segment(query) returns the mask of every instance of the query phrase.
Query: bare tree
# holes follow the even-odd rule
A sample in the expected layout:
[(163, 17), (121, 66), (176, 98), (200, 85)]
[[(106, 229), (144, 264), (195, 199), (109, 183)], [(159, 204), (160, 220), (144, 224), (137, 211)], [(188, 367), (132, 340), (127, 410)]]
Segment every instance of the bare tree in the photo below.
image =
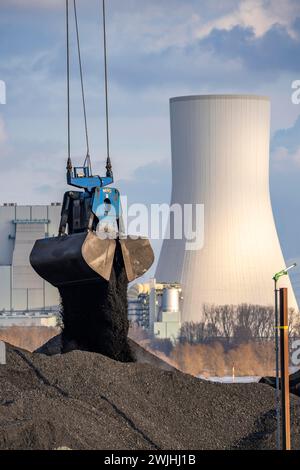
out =
[[(222, 338), (229, 343), (234, 339), (234, 341), (243, 342), (260, 339), (270, 339), (274, 337), (274, 322), (275, 324), (274, 309), (272, 306), (264, 306), (249, 304), (241, 304), (236, 306), (230, 305), (211, 305), (203, 304), (202, 315), (203, 321), (200, 323), (189, 322), (182, 325), (180, 337), (181, 343), (197, 344), (201, 343), (210, 342), (215, 339)], [(294, 311), (290, 310), (290, 334), (294, 336), (300, 335), (300, 321), (295, 321), (296, 316)]]

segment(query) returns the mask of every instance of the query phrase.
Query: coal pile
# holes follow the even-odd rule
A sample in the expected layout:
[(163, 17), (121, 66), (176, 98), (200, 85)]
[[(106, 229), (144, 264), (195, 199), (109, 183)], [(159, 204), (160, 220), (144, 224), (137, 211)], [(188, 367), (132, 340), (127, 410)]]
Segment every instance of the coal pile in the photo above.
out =
[(128, 283), (123, 261), (120, 245), (118, 243), (116, 251), (110, 282), (106, 281), (76, 285), (68, 285), (60, 288), (61, 302), (62, 309), (63, 331), (62, 337), (64, 349), (67, 352), (70, 344), (74, 345), (79, 349), (103, 354), (113, 359), (124, 362), (129, 362), (133, 360), (130, 351), (127, 340), (129, 325), (127, 314), (127, 287)]
[[(131, 363), (120, 363), (96, 353), (78, 351), (50, 356), (28, 353), (12, 347), (7, 347), (7, 366), (0, 366), (0, 449), (53, 449), (65, 447), (73, 449), (122, 449), (126, 450), (145, 449), (151, 450), (170, 449), (275, 449), (275, 393), (273, 388), (263, 384), (217, 384), (204, 381), (177, 371), (164, 371), (147, 364)], [(293, 447), (299, 449), (300, 439), (299, 420), (300, 402), (298, 397), (292, 396), (292, 425)]]

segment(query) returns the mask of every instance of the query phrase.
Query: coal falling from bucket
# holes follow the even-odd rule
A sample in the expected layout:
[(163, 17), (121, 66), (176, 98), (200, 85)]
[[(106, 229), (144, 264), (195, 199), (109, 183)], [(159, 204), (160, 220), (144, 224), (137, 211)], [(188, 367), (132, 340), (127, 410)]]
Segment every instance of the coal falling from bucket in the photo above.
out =
[(128, 282), (125, 270), (120, 246), (117, 244), (112, 272), (109, 281), (83, 283), (79, 285), (66, 285), (59, 288), (61, 298), (63, 329), (62, 337), (63, 345), (63, 352), (67, 352), (70, 348), (74, 348), (102, 354), (116, 360), (124, 362), (132, 362), (133, 360), (127, 340), (129, 325), (127, 314), (127, 288)]

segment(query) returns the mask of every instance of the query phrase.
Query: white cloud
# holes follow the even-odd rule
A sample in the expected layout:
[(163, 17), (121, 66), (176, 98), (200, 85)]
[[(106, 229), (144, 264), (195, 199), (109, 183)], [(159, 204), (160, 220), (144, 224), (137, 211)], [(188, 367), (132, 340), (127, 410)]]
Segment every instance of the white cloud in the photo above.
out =
[(292, 155), (292, 158), (295, 163), (299, 168), (300, 166), (300, 146), (297, 151)]
[[(199, 2), (194, 0), (169, 0), (161, 1), (153, 0), (149, 1), (133, 0), (111, 0), (107, 5), (108, 35), (109, 45), (114, 53), (118, 53), (123, 49), (148, 52), (156, 52), (163, 51), (171, 47), (182, 47), (193, 44), (195, 40), (206, 36), (215, 28), (230, 30), (234, 26), (250, 27), (254, 29), (256, 36), (261, 36), (275, 24), (279, 24), (285, 27), (291, 36), (295, 35), (292, 26), (292, 22), (299, 12), (299, 7), (296, 0), (241, 0), (237, 1), (227, 0), (225, 8), (222, 2), (212, 0)], [(1, 6), (15, 6), (21, 8), (51, 9), (64, 8), (65, 4), (64, 0), (1, 0)], [(99, 4), (96, 0), (82, 1), (78, 2), (78, 9), (97, 18), (97, 29), (99, 20), (101, 18)], [(87, 24), (81, 24), (82, 28), (90, 29), (91, 25), (89, 20)], [(81, 23), (85, 23), (87, 18), (85, 14), (81, 18)]]
[(242, 0), (236, 9), (226, 15), (218, 17), (200, 27), (197, 34), (199, 38), (206, 36), (215, 28), (229, 30), (238, 25), (244, 27), (252, 27), (257, 37), (264, 35), (275, 23), (285, 27), (291, 36), (296, 36), (292, 26), (293, 21), (299, 12), (299, 6), (292, 0)]
[(287, 148), (281, 146), (276, 149), (273, 154), (273, 158), (274, 162), (286, 162), (289, 157), (289, 153), (287, 149)]
[(295, 37), (296, 33), (293, 28), (293, 21), (300, 14), (298, 0), (241, 0), (232, 2), (227, 0), (226, 7), (219, 7), (221, 2), (217, 3), (213, 0), (198, 2), (191, 0), (185, 1), (169, 0), (162, 2), (142, 2), (134, 0), (123, 5), (114, 0), (109, 16), (108, 26), (109, 42), (113, 53), (118, 54), (123, 50), (148, 53), (165, 51), (170, 47), (183, 47), (194, 44), (196, 40), (205, 37), (215, 28), (229, 30), (236, 26), (253, 28), (256, 38), (264, 35), (270, 28), (276, 24), (286, 28), (291, 37)]
[(277, 171), (288, 171), (292, 168), (290, 167), (296, 167), (299, 171), (300, 165), (300, 146), (295, 152), (291, 153), (290, 153), (287, 148), (283, 147), (280, 147), (276, 148), (272, 155), (272, 161), (274, 166)]
[(199, 9), (194, 7), (192, 2), (182, 2), (181, 4), (176, 1), (171, 2), (169, 1), (158, 3), (146, 2), (136, 8), (132, 6), (120, 12), (117, 8), (112, 9), (112, 13), (108, 25), (108, 34), (109, 42), (115, 52), (128, 48), (137, 51), (144, 51), (147, 53), (163, 51), (170, 47), (182, 47), (194, 41), (196, 32), (201, 25), (202, 21), (197, 11)]

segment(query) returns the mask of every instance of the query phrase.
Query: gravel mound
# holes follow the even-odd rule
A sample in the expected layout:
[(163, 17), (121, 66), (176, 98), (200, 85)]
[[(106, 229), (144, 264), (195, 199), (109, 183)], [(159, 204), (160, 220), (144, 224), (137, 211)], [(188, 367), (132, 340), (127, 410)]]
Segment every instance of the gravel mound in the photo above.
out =
[[(131, 338), (127, 338), (127, 342), (130, 352), (130, 356), (133, 360), (129, 362), (135, 362), (145, 364), (149, 364), (157, 368), (168, 371), (177, 370), (175, 367), (149, 351), (145, 349)], [(61, 354), (75, 350), (77, 350), (73, 342), (68, 343), (63, 346), (62, 338), (61, 334), (55, 336), (48, 341), (34, 352), (44, 354), (50, 356)]]
[[(100, 354), (81, 351), (74, 351), (61, 355), (48, 356), (41, 354), (33, 354), (7, 346), (7, 366), (0, 366), (0, 449), (54, 449), (65, 447), (72, 449), (104, 449), (108, 450), (165, 449), (224, 449), (275, 448), (274, 389), (262, 384), (217, 384), (203, 381), (177, 371), (164, 371), (147, 364), (117, 362)], [(300, 403), (298, 397), (292, 397), (293, 419), (293, 443), (300, 443), (299, 418)]]

